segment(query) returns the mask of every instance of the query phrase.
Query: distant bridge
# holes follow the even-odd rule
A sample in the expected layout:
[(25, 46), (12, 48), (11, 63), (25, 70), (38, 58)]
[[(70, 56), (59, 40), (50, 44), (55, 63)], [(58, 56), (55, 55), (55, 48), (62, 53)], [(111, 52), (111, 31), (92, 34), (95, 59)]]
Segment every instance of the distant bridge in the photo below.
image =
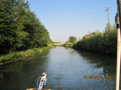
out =
[[(62, 46), (66, 43), (52, 43), (56, 46)], [(71, 44), (70, 42), (69, 45)]]

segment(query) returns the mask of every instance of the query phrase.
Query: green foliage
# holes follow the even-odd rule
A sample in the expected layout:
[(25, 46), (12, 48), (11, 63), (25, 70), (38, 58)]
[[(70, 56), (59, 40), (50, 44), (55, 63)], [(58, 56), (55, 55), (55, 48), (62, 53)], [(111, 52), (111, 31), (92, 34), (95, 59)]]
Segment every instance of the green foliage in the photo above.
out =
[(66, 40), (65, 47), (68, 47), (69, 46), (69, 42), (67, 41)]
[(41, 52), (46, 50), (52, 48), (51, 46), (47, 47), (37, 48), (30, 49), (23, 51), (11, 52), (5, 55), (1, 55), (0, 58), (0, 65), (4, 65), (5, 63), (9, 63), (15, 61), (22, 60), (30, 56), (34, 56), (33, 55), (41, 53)]
[(73, 46), (73, 44), (71, 44), (68, 46), (72, 48)]
[(50, 38), (49, 33), (42, 23), (39, 20), (34, 12), (30, 11), (28, 0), (26, 3), (24, 0), (1, 0), (0, 3), (0, 45), (1, 49), (0, 50), (0, 54), (9, 53), (11, 51), (20, 51), (35, 48), (43, 47), (48, 46), (48, 44), (52, 43), (52, 40)]
[(115, 26), (115, 24), (112, 28), (110, 24), (111, 23), (108, 23), (104, 32), (104, 35), (102, 39), (102, 52), (104, 52), (108, 54), (111, 54), (116, 53), (117, 45), (117, 30)]
[(73, 36), (70, 36), (69, 39), (70, 44), (71, 43), (75, 43), (77, 40), (77, 38)]
[(85, 35), (82, 39), (77, 42), (77, 44), (75, 44), (74, 43), (73, 48), (80, 49), (90, 50), (95, 51), (102, 52), (108, 54), (116, 54), (117, 44), (117, 31), (116, 26), (114, 23), (113, 28), (110, 24), (109, 22), (106, 26), (105, 31), (103, 33), (98, 31), (97, 29), (97, 31), (87, 35)]
[(52, 42), (55, 43), (61, 43), (59, 42)]

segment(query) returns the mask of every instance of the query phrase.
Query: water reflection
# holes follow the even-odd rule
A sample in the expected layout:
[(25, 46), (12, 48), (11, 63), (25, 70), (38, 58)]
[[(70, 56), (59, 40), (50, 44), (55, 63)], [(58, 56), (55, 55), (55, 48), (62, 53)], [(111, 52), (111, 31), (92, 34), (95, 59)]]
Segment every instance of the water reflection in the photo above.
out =
[(41, 73), (45, 71), (48, 61), (48, 59), (50, 58), (46, 57), (42, 59), (38, 59), (38, 56), (44, 56), (49, 54), (49, 50), (41, 54), (37, 55), (32, 59), (31, 57), (31, 59), (29, 58), (23, 61), (17, 62), (16, 62), (12, 64), (7, 65), (1, 68), (0, 69), (0, 90), (25, 90), (30, 87), (30, 88), (35, 87), (36, 87), (36, 82), (37, 78), (41, 75)]
[(81, 56), (85, 58), (85, 60), (89, 63), (95, 64), (95, 68), (103, 68), (104, 74), (116, 74), (116, 57), (114, 56), (109, 56), (98, 53), (94, 53), (86, 51), (78, 51), (78, 52)]
[[(47, 74), (47, 80), (48, 78), (47, 85), (44, 87), (54, 90), (100, 90), (115, 90), (116, 76), (116, 57), (112, 56), (109, 56), (97, 53), (85, 51), (79, 51), (69, 48), (59, 47), (57, 47), (42, 53), (37, 56), (34, 57), (34, 58), (23, 60), (25, 61), (18, 62), (2, 67), (0, 73), (0, 90), (24, 90), (27, 88), (36, 87), (36, 81), (38, 78), (42, 73), (42, 72), (46, 72)], [(84, 79), (84, 75), (90, 76), (91, 75), (95, 76), (96, 75), (104, 76), (105, 75), (113, 75), (113, 78), (111, 79)]]
[[(89, 66), (88, 70), (87, 68), (87, 77), (88, 75), (91, 76), (97, 76), (95, 75), (101, 76), (103, 77), (107, 75), (108, 76), (112, 75), (114, 77), (111, 79), (103, 79), (102, 82), (105, 83), (110, 90), (115, 89), (116, 83), (116, 56), (105, 55), (100, 53), (93, 52), (81, 50), (76, 50), (76, 51), (72, 49), (70, 52), (70, 53), (72, 57), (76, 56), (80, 55), (81, 59), (82, 57), (84, 61), (87, 61), (85, 62), (89, 64), (92, 66)], [(78, 52), (78, 55), (77, 54)]]

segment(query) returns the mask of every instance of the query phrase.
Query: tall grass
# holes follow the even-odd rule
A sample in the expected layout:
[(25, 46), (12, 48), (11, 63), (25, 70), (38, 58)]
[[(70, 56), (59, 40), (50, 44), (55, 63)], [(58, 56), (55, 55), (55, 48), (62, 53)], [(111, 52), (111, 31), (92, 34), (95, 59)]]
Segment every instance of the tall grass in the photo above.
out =
[(3, 64), (10, 63), (16, 61), (22, 60), (26, 58), (34, 55), (37, 54), (41, 53), (41, 52), (51, 48), (54, 46), (49, 46), (47, 47), (37, 48), (29, 49), (25, 51), (13, 52), (11, 52), (5, 55), (1, 55), (0, 58), (0, 65), (5, 65)]

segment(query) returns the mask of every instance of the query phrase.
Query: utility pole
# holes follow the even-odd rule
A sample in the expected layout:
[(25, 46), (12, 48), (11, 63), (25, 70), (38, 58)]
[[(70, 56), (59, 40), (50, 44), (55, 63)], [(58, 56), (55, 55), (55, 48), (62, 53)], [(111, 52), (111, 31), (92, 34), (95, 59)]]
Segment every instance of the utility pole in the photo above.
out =
[(116, 74), (116, 90), (119, 90), (120, 82), (120, 53), (121, 55), (120, 48), (120, 44), (121, 46), (120, 39), (121, 41), (120, 36), (120, 32), (119, 21), (119, 17), (118, 13), (116, 13), (115, 20), (116, 25), (117, 29), (117, 66), (116, 64), (117, 68), (116, 71), (117, 69)]
[(112, 7), (105, 7), (103, 8), (107, 8), (108, 19), (108, 23), (110, 23), (109, 14), (109, 9)]
[(120, 86), (120, 67), (121, 63), (120, 65), (121, 57), (121, 0), (117, 0), (118, 12), (115, 17), (115, 19), (117, 26), (118, 31), (117, 32), (117, 65), (116, 78), (116, 90), (119, 90)]

